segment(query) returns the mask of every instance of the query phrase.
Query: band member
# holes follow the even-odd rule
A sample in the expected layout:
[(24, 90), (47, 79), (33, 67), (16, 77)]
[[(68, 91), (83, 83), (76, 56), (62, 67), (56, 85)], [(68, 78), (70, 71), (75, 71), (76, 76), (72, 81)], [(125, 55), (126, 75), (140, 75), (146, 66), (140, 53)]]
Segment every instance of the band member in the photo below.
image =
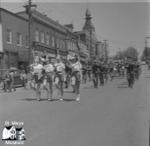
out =
[(35, 83), (35, 88), (37, 100), (40, 101), (41, 97), (41, 89), (44, 78), (43, 73), (43, 68), (42, 61), (38, 60), (39, 61), (36, 61), (33, 67), (33, 76)]
[(92, 66), (92, 68), (93, 80), (94, 88), (97, 88), (98, 86), (98, 80), (99, 68), (98, 64), (95, 60)]
[(80, 99), (80, 87), (82, 76), (82, 66), (77, 56), (75, 56), (72, 60), (72, 65), (71, 63), (72, 71), (72, 76), (71, 74), (72, 78), (71, 76), (72, 84), (73, 86), (75, 91), (76, 97), (76, 101), (79, 101)]
[(62, 100), (63, 102), (63, 89), (64, 75), (65, 66), (63, 62), (61, 61), (60, 57), (57, 57), (56, 60), (56, 62), (54, 66), (55, 66), (55, 70), (56, 72), (54, 80), (56, 87), (58, 90), (58, 96), (61, 102)]
[(45, 87), (49, 89), (47, 89), (48, 93), (47, 91), (47, 96), (48, 100), (52, 100), (53, 99), (52, 95), (53, 97), (53, 79), (52, 79), (54, 72), (54, 67), (51, 62), (51, 60), (47, 60), (45, 66), (44, 64), (45, 76), (46, 82), (48, 83), (48, 87)]

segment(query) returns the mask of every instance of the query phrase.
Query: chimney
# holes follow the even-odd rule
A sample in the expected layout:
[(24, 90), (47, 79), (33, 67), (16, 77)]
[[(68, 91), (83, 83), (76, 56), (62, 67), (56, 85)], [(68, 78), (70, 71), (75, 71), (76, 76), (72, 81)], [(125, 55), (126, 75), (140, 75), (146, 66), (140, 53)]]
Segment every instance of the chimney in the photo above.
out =
[(66, 27), (71, 31), (73, 31), (74, 27), (73, 28), (73, 24), (66, 24), (65, 27)]

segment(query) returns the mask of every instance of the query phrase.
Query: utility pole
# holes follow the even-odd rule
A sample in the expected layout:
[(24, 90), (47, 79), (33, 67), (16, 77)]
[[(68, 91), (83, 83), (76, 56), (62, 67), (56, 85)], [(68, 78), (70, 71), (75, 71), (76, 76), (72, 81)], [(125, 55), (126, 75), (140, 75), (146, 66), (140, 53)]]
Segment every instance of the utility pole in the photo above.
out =
[(32, 0), (28, 0), (28, 4), (24, 6), (26, 10), (26, 12), (28, 15), (28, 38), (29, 40), (28, 41), (29, 45), (28, 43), (29, 47), (28, 53), (29, 59), (28, 57), (29, 61), (29, 64), (33, 63), (32, 62), (32, 43), (31, 38), (32, 40), (31, 33), (31, 29), (32, 15), (32, 8), (37, 6), (34, 4), (32, 4)]
[(104, 40), (105, 53), (105, 60), (107, 63), (108, 56), (107, 43), (108, 40)]

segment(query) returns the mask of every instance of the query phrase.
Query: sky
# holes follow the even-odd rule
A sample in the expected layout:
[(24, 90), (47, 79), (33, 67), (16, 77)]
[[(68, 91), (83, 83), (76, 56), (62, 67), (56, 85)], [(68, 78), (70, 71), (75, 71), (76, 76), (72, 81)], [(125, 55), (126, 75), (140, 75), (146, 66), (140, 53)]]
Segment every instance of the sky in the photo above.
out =
[[(81, 31), (85, 21), (85, 12), (87, 8), (91, 11), (92, 21), (95, 27), (96, 31), (97, 37), (99, 41), (108, 40), (110, 54), (113, 55), (120, 49), (123, 50), (131, 46), (135, 47), (141, 55), (144, 48), (145, 37), (150, 36), (150, 32), (147, 30), (150, 30), (149, 26), (150, 22), (150, 4), (145, 0), (145, 2), (138, 0), (125, 0), (127, 1), (121, 0), (114, 0), (116, 1), (108, 0), (81, 0), (66, 2), (69, 0), (56, 0), (55, 2), (51, 2), (55, 0), (33, 0), (32, 1), (37, 4), (37, 10), (48, 15), (51, 19), (58, 20), (60, 24), (64, 24), (73, 23), (75, 31)], [(23, 11), (23, 5), (27, 3), (27, 0), (1, 0), (1, 7), (14, 12)]]

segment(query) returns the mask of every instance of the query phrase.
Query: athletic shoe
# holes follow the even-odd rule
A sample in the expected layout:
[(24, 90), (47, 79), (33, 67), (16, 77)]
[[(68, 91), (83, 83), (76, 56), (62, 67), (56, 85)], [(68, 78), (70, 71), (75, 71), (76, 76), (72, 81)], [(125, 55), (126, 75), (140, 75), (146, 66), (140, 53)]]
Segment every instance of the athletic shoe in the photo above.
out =
[(76, 101), (80, 101), (80, 94), (79, 94), (76, 99)]
[(58, 99), (61, 101), (63, 101), (63, 98)]

